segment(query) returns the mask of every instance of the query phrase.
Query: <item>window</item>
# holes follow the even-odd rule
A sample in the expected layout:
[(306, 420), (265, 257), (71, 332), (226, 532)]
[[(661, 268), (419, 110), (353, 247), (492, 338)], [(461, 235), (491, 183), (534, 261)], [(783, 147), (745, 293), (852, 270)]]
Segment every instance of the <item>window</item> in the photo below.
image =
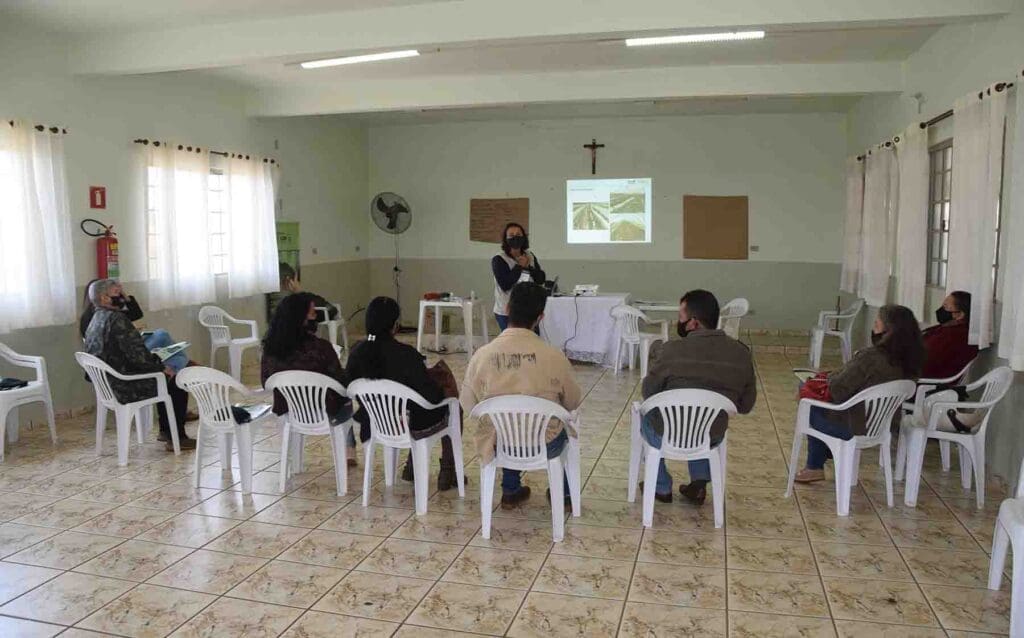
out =
[[(227, 261), (229, 245), (227, 217), (225, 213), (224, 193), (226, 181), (222, 169), (210, 169), (210, 176), (208, 182), (209, 253), (213, 275), (223, 275), (227, 273)], [(149, 167), (147, 173), (147, 253), (148, 271), (150, 278), (155, 278), (157, 273), (159, 244), (157, 227), (160, 209), (160, 171), (154, 167)]]
[(222, 169), (211, 169), (209, 183), (209, 232), (210, 252), (212, 271), (215, 275), (222, 275), (227, 274), (227, 262), (229, 245), (227, 217), (225, 213), (224, 198), (226, 180)]
[(948, 140), (931, 148), (929, 153), (930, 159), (929, 213), (927, 251), (927, 285), (945, 288), (947, 279), (952, 169), (952, 140)]

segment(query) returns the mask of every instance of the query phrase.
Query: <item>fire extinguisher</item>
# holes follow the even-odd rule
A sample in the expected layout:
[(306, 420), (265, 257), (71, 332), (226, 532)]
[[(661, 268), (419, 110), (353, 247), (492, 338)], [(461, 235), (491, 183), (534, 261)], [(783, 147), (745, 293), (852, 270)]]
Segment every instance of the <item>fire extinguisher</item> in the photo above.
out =
[[(108, 226), (95, 219), (84, 219), (80, 225), (81, 230), (87, 235), (98, 238), (96, 242), (97, 277), (103, 279), (116, 279), (120, 277), (118, 242), (117, 237), (113, 230), (113, 226)], [(86, 229), (87, 223), (95, 226), (92, 231)]]

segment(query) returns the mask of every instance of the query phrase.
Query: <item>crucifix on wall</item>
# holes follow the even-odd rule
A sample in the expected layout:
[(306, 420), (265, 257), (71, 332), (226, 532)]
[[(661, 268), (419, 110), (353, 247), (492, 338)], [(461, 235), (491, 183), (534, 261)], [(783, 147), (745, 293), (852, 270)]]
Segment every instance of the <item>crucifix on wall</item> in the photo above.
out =
[(596, 164), (597, 150), (600, 148), (604, 148), (606, 144), (599, 144), (596, 142), (596, 138), (592, 138), (592, 142), (583, 146), (584, 148), (589, 150), (591, 154), (592, 166), (592, 175), (596, 175)]

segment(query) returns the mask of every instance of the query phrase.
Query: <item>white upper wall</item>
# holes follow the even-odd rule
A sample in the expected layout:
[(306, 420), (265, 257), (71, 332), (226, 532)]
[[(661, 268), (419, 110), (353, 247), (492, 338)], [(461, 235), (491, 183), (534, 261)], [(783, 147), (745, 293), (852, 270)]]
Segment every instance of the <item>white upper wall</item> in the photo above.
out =
[[(370, 194), (388, 190), (403, 194), (414, 208), (413, 227), (400, 237), (402, 257), (481, 258), (494, 254), (495, 244), (467, 243), (469, 199), (476, 197), (530, 197), (531, 245), (546, 258), (654, 261), (676, 261), (682, 258), (682, 195), (748, 195), (750, 199), (750, 243), (761, 247), (749, 257), (754, 261), (836, 262), (839, 254), (843, 200), (842, 168), (845, 146), (842, 114), (703, 116), (441, 124), (373, 127), (369, 131)], [(653, 177), (653, 243), (648, 245), (566, 245), (565, 179), (590, 178), (590, 155), (581, 147), (594, 137), (608, 146), (599, 152), (597, 177)], [(395, 253), (392, 238), (370, 228), (370, 257), (390, 257)]]
[[(11, 32), (0, 30), (0, 58), (9, 62), (0, 67), (0, 116), (65, 127), (66, 168), (73, 226), (76, 280), (80, 286), (96, 276), (94, 240), (78, 231), (79, 221), (92, 217), (113, 225), (119, 234), (124, 278), (133, 281), (144, 278), (144, 213), (131, 197), (135, 154), (140, 149), (132, 140), (143, 138), (200, 145), (208, 148), (273, 156), (284, 165), (281, 192), (287, 219), (302, 222), (306, 239), (316, 239), (317, 244), (303, 242), (303, 263), (336, 261), (356, 256), (354, 239), (334, 220), (352, 212), (355, 199), (364, 199), (366, 179), (365, 132), (362, 128), (303, 118), (260, 122), (245, 115), (246, 91), (232, 83), (178, 73), (132, 77), (73, 76), (66, 71), (66, 52), (59, 39), (25, 31)], [(90, 210), (88, 199), (89, 186), (107, 187), (107, 210)], [(280, 148), (275, 151), (273, 139), (278, 139)]]
[[(1024, 2), (1018, 1), (1013, 13), (1001, 19), (943, 27), (916, 52), (910, 55), (904, 63), (904, 91), (895, 95), (879, 95), (866, 97), (850, 111), (848, 127), (849, 154), (858, 154), (866, 148), (898, 133), (913, 123), (928, 119), (951, 108), (955, 99), (967, 93), (1001, 81), (1016, 81), (1020, 92), (1021, 72), (1024, 67)], [(921, 113), (914, 95), (918, 92), (923, 97)]]

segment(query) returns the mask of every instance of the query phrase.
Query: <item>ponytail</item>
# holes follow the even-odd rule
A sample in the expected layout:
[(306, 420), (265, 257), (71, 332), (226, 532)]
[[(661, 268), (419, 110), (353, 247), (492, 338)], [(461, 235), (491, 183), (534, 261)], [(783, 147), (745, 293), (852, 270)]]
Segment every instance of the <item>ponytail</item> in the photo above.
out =
[(385, 378), (385, 363), (382, 348), (382, 342), (393, 339), (392, 331), (400, 315), (400, 309), (397, 301), (391, 298), (382, 296), (374, 298), (369, 304), (366, 311), (365, 320), (368, 337), (360, 348), (365, 354), (365, 367), (362, 376), (372, 379)]

